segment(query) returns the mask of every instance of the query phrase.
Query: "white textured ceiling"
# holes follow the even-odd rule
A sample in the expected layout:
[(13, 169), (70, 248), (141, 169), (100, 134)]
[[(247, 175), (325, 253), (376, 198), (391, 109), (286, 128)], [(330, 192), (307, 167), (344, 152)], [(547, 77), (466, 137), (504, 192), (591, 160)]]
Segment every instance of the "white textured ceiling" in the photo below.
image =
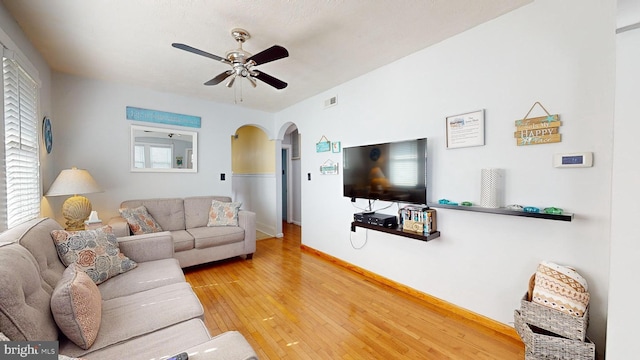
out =
[(277, 111), (506, 13), (533, 0), (244, 0), (2, 0), (5, 6), (49, 64), (56, 71), (92, 78), (128, 84), (225, 103), (235, 103), (238, 81), (232, 90), (222, 85), (204, 86), (204, 82), (230, 67), (220, 62), (173, 48), (170, 43), (179, 42), (224, 57), (226, 52), (237, 47), (229, 32), (239, 26), (249, 31), (252, 37), (243, 45), (246, 51), (255, 54), (275, 44), (283, 46), (291, 53), (288, 58), (261, 65), (255, 68), (289, 83), (285, 90), (276, 90), (261, 81), (254, 90), (245, 79), (242, 83), (243, 102), (237, 105), (272, 112)]

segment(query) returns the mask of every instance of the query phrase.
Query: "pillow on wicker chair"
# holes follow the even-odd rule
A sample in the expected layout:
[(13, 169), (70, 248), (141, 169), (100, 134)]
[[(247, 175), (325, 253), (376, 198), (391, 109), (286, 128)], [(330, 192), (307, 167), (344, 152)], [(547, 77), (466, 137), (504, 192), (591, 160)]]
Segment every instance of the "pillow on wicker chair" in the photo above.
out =
[(564, 313), (580, 317), (584, 316), (590, 297), (586, 280), (573, 269), (569, 267), (563, 266), (550, 262), (542, 261), (539, 265), (535, 275), (535, 281), (533, 291), (532, 301), (541, 305), (555, 309)]

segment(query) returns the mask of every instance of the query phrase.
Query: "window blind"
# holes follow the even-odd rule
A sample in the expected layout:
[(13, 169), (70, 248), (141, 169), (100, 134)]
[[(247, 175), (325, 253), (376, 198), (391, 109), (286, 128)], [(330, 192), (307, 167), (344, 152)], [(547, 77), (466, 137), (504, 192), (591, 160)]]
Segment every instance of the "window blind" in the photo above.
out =
[(40, 191), (38, 135), (38, 97), (37, 84), (23, 69), (15, 60), (4, 57), (3, 62), (4, 123), (4, 138), (5, 142), (3, 164), (5, 187), (5, 191), (2, 195), (3, 208), (6, 212), (2, 224), (4, 228), (9, 228), (39, 216), (41, 195)]

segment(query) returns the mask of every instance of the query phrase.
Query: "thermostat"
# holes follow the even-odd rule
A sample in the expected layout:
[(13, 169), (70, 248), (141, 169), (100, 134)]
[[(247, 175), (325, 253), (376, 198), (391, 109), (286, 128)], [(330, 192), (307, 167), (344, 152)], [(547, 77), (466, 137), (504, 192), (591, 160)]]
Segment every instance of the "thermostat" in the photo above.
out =
[(586, 167), (593, 167), (593, 152), (582, 152), (580, 153), (555, 154), (553, 160), (553, 166), (557, 168), (563, 168)]

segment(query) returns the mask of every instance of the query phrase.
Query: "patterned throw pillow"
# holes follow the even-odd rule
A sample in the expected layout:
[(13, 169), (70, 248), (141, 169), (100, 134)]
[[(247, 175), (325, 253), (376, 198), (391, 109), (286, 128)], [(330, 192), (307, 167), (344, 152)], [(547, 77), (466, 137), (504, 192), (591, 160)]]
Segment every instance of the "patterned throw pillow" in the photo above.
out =
[(533, 291), (532, 301), (541, 305), (555, 309), (564, 313), (580, 317), (584, 316), (590, 297), (586, 280), (570, 267), (562, 266), (551, 262), (541, 261), (535, 274), (535, 280)]
[(141, 206), (133, 209), (125, 208), (119, 209), (121, 216), (126, 219), (133, 234), (138, 235), (163, 231), (160, 225), (156, 221), (148, 212), (145, 206)]
[(242, 203), (226, 202), (221, 202), (213, 199), (209, 214), (208, 227), (221, 226), (238, 226), (238, 213)]
[(73, 263), (78, 264), (78, 269), (84, 271), (93, 280), (95, 284), (99, 284), (112, 277), (130, 270), (136, 267), (137, 263), (130, 259), (120, 252), (116, 236), (113, 234), (111, 226), (107, 225), (97, 229), (72, 232), (64, 230), (53, 230), (51, 234), (57, 250), (59, 257), (66, 267)]
[(100, 327), (102, 303), (101, 296), (97, 286), (87, 274), (77, 269), (75, 264), (71, 264), (63, 273), (63, 276), (56, 286), (52, 294), (51, 301), (51, 309), (55, 322), (63, 333), (74, 343), (85, 350), (91, 347), (96, 339)]

